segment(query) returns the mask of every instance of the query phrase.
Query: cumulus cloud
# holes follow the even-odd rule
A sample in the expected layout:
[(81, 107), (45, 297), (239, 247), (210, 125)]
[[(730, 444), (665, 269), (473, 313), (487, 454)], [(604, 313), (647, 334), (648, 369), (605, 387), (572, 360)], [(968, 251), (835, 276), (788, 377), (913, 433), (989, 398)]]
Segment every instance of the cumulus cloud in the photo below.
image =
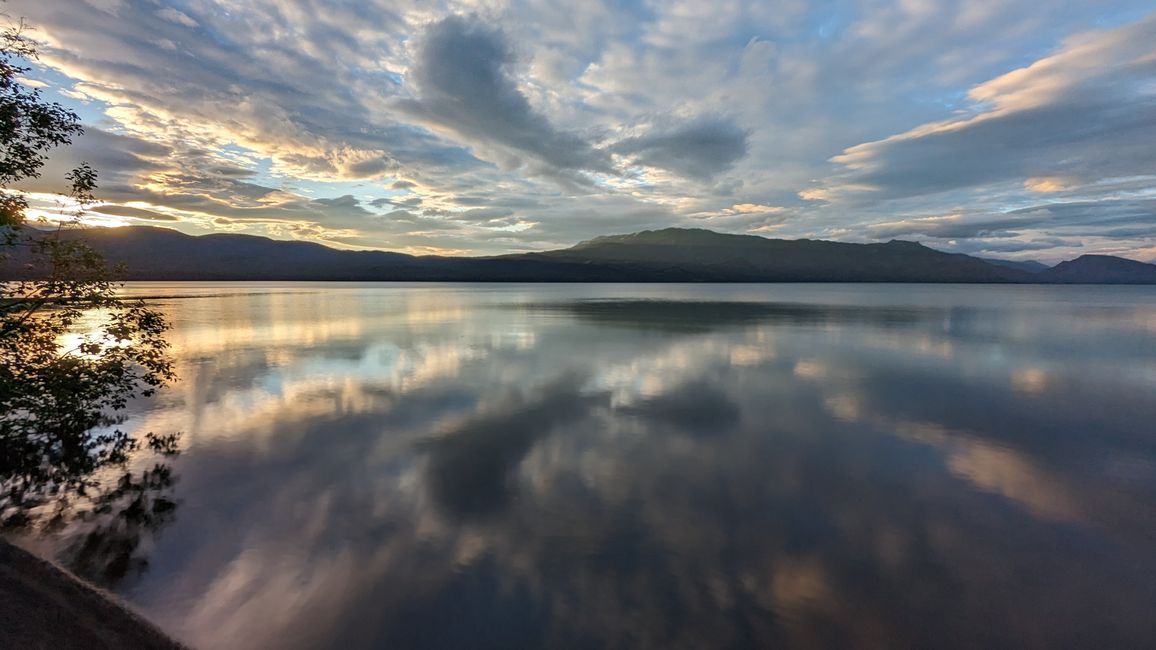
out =
[(413, 117), (433, 126), (446, 128), (468, 141), (493, 145), (513, 155), (502, 162), (507, 165), (520, 166), (519, 156), (527, 156), (560, 170), (612, 171), (608, 156), (579, 135), (558, 129), (542, 114), (534, 109), (518, 85), (513, 69), (517, 62), (515, 51), (502, 33), (474, 16), (450, 16), (429, 26), (420, 37), (413, 63), (407, 74), (407, 81), (415, 86), (417, 98), (400, 102), (400, 106)]

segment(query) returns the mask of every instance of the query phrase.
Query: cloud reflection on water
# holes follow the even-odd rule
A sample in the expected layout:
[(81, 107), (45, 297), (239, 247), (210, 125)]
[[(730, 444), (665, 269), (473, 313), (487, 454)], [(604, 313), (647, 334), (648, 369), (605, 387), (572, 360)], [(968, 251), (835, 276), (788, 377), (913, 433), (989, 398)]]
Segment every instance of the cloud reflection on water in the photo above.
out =
[[(911, 289), (899, 300), (882, 288), (864, 289), (866, 308), (816, 287), (818, 305), (796, 299), (749, 303), (756, 288), (657, 288), (656, 300), (617, 300), (588, 288), (431, 289), (355, 289), (277, 297), (275, 309), (213, 298), (172, 301), (184, 382), (136, 415), (141, 427), (185, 430), (189, 448), (179, 461), (181, 512), (156, 543), (150, 570), (125, 595), (152, 619), (197, 647), (759, 647), (967, 647), (1134, 646), (1156, 637), (1150, 603), (1156, 602), (1156, 443), (1146, 425), (1156, 418), (1156, 386), (1141, 380), (1156, 352), (1147, 323), (1156, 308), (1151, 296), (1123, 302), (1124, 318), (1077, 319), (1067, 296), (1017, 309), (1001, 287), (983, 304), (941, 305), (931, 288)], [(1034, 322), (1036, 339), (1019, 334)]]

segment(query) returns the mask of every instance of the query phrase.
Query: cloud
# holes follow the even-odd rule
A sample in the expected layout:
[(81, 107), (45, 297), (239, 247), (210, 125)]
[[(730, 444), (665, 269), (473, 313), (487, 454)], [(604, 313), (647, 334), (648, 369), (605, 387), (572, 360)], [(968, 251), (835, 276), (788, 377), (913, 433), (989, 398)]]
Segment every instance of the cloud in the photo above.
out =
[(1060, 203), (1039, 205), (1003, 213), (975, 211), (930, 217), (918, 217), (871, 224), (865, 228), (871, 239), (908, 239), (923, 240), (931, 247), (946, 251), (978, 255), (1024, 253), (1018, 257), (1054, 263), (1088, 253), (1119, 255), (1136, 259), (1150, 259), (1151, 254), (1142, 244), (1156, 235), (1151, 215), (1156, 214), (1156, 205), (1127, 201), (1094, 201), (1069, 204)]
[(846, 170), (825, 183), (826, 196), (866, 194), (868, 199), (914, 196), (1011, 181), (1021, 183), (1034, 192), (1056, 192), (1109, 178), (1148, 173), (1156, 166), (1156, 60), (1152, 55), (1151, 43), (1156, 41), (1156, 15), (1140, 22), (1112, 30), (1088, 33), (1068, 39), (1060, 52), (976, 86), (967, 94), (975, 104), (966, 114), (943, 121), (928, 123), (895, 136), (850, 147), (832, 160)]
[(41, 27), (46, 41), (42, 62), (81, 83), (85, 94), (101, 104), (122, 132), (168, 142), (175, 151), (189, 146), (216, 151), (229, 146), (242, 148), (270, 161), (275, 169), (304, 179), (339, 180), (377, 177), (409, 165), (416, 172), (450, 166), (459, 172), (479, 163), (467, 153), (419, 127), (399, 123), (378, 105), (383, 94), (397, 93), (400, 65), (398, 45), (405, 40), (404, 22), (386, 7), (332, 7), (306, 2), (288, 4), (254, 3), (225, 11), (211, 3), (159, 8), (143, 0), (128, 0), (112, 14), (87, 5), (64, 7), (58, 3), (30, 9), (29, 19)]
[(702, 436), (713, 436), (725, 434), (738, 425), (741, 419), (740, 409), (719, 386), (700, 380), (679, 386), (668, 392), (642, 400), (636, 405), (628, 405), (620, 408), (619, 412), (647, 419), (655, 423), (667, 425), (691, 435)]
[(1024, 181), (1024, 188), (1030, 191), (1040, 193), (1052, 193), (1059, 192), (1073, 188), (1077, 183), (1072, 178), (1054, 177), (1041, 177), (1029, 178)]
[(142, 208), (119, 205), (110, 205), (106, 204), (93, 207), (89, 210), (96, 213), (115, 216), (123, 216), (141, 220), (154, 221), (180, 221), (178, 217)]
[(357, 207), (361, 205), (360, 200), (351, 195), (345, 195), (331, 199), (323, 198), (315, 199), (314, 203), (328, 206), (339, 207)]
[(506, 167), (518, 167), (526, 164), (518, 157), (527, 156), (557, 170), (587, 170), (613, 172), (608, 156), (579, 135), (557, 129), (545, 116), (534, 109), (518, 85), (513, 69), (517, 62), (515, 52), (502, 32), (488, 25), (475, 16), (450, 16), (428, 26), (420, 37), (413, 63), (407, 74), (407, 83), (412, 83), (416, 91), (416, 99), (400, 101), (399, 106), (413, 117), (435, 128), (442, 127), (471, 142), (493, 146), (508, 153), (498, 161)]
[[(1046, 12), (1028, 0), (972, 6), (952, 0), (842, 0), (833, 4), (731, 0), (704, 8), (691, 0), (649, 3), (437, 0), (371, 0), (336, 5), (318, 0), (92, 0), (21, 4), (44, 47), (33, 77), (50, 97), (80, 111), (93, 137), (56, 151), (37, 192), (59, 190), (68, 164), (88, 160), (100, 171), (101, 198), (113, 204), (151, 206), (181, 219), (171, 225), (197, 234), (219, 228), (275, 236), (320, 238), (350, 246), (496, 253), (564, 246), (599, 235), (673, 226), (705, 226), (724, 231), (866, 241), (903, 227), (960, 247), (965, 239), (1037, 242), (1079, 240), (1087, 251), (1152, 253), (1137, 212), (1156, 189), (1152, 160), (1153, 71), (1151, 2), (1074, 3)], [(470, 207), (511, 211), (489, 221), (464, 215)], [(1062, 204), (1044, 221), (1019, 210)], [(397, 207), (420, 221), (384, 218), (379, 212)], [(316, 202), (354, 196), (359, 206)], [(964, 217), (955, 223), (925, 220), (955, 213)]]
[(913, 235), (947, 239), (1002, 236), (1010, 236), (1016, 234), (1012, 230), (1036, 226), (1048, 222), (1051, 215), (1038, 212), (1034, 214), (1015, 215), (996, 217), (989, 215), (965, 215), (957, 214), (942, 216), (919, 218), (869, 225), (868, 230), (870, 236), (881, 239), (890, 239)]
[(373, 199), (368, 204), (374, 207), (381, 208), (388, 206), (393, 206), (405, 208), (414, 208), (420, 206), (423, 202), (422, 197), (410, 197), (404, 199), (382, 198)]
[(707, 116), (667, 129), (662, 129), (640, 136), (627, 138), (616, 143), (612, 151), (629, 157), (637, 164), (664, 169), (689, 178), (708, 179), (731, 168), (735, 163), (746, 155), (748, 150), (748, 132), (729, 119), (717, 116)]
[(162, 171), (168, 167), (164, 160), (173, 153), (169, 146), (138, 137), (115, 134), (101, 129), (89, 127), (83, 134), (74, 138), (72, 144), (52, 151), (52, 155), (42, 169), (40, 177), (28, 179), (17, 184), (16, 188), (33, 192), (56, 193), (68, 193), (69, 185), (65, 178), (68, 173), (82, 163), (87, 162), (99, 171), (98, 182), (103, 194), (128, 188), (142, 176)]
[(194, 28), (199, 26), (197, 22), (186, 14), (172, 7), (168, 7), (157, 11), (157, 16), (174, 23), (185, 27)]
[(539, 389), (538, 394), (514, 396), (495, 411), (480, 413), (453, 430), (427, 443), (430, 459), (426, 472), (426, 481), (437, 505), (447, 514), (456, 518), (473, 518), (491, 515), (507, 507), (514, 496), (511, 475), (536, 443), (556, 429), (588, 418), (595, 409), (606, 401), (606, 395), (588, 394), (582, 391), (582, 377), (561, 377)]
[(990, 253), (1008, 253), (1050, 251), (1057, 249), (1077, 249), (1082, 248), (1082, 244), (1079, 240), (1050, 237), (1036, 239), (996, 240), (978, 240), (961, 242), (950, 248), (956, 252), (964, 252), (969, 254)]

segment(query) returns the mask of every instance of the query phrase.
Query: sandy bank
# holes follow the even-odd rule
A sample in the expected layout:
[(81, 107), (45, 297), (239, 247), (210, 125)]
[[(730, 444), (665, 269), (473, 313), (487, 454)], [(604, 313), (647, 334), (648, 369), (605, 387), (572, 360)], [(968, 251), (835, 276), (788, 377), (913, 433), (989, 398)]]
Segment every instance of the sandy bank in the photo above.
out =
[(109, 595), (86, 584), (59, 568), (0, 539), (0, 648), (19, 648), (24, 650), (125, 648), (140, 649), (171, 649), (184, 647), (168, 638), (153, 626), (119, 604)]

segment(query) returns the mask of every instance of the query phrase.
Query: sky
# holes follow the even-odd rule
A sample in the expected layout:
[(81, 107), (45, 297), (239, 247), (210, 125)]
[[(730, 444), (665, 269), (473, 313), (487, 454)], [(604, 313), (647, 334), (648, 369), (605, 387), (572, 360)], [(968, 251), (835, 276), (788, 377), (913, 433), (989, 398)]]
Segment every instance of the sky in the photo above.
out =
[(32, 25), (42, 53), (26, 82), (80, 114), (87, 134), (53, 154), (41, 178), (24, 184), (40, 214), (57, 208), (65, 171), (83, 160), (99, 169), (101, 204), (90, 213), (92, 223), (164, 226), (193, 234), (232, 232), (420, 254), (482, 255), (564, 247), (595, 236), (669, 227), (700, 227), (723, 232), (860, 242), (910, 239), (944, 251), (1053, 262), (1095, 252), (1156, 261), (1156, 17), (1151, 0), (1102, 2), (1034, 0), (718, 0), (558, 2), (554, 0), (9, 0), (3, 11)]

